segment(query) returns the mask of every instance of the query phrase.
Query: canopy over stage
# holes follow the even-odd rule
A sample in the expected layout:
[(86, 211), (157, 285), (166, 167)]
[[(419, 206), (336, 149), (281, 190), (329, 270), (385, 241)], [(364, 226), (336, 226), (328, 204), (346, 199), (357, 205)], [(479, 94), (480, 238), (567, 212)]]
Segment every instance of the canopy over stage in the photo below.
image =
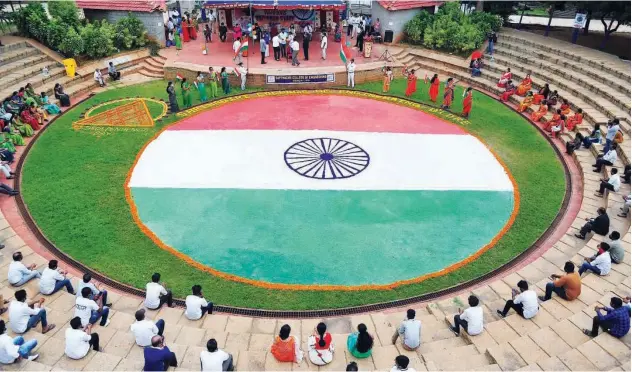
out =
[(301, 1), (287, 0), (258, 0), (244, 1), (212, 0), (204, 2), (204, 7), (209, 8), (217, 8), (230, 9), (241, 8), (266, 9), (277, 9), (282, 10), (301, 9), (324, 10), (341, 10), (345, 5), (344, 1), (340, 0), (305, 0)]

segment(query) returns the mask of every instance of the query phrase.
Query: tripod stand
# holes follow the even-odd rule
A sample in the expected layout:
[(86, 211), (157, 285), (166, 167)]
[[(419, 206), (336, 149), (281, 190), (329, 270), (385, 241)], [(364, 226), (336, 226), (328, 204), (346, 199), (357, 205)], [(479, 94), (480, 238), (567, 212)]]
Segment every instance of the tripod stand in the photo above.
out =
[(387, 46), (385, 50), (379, 58), (378, 60), (383, 60), (387, 62), (393, 62), (393, 57), (389, 51), (388, 47)]

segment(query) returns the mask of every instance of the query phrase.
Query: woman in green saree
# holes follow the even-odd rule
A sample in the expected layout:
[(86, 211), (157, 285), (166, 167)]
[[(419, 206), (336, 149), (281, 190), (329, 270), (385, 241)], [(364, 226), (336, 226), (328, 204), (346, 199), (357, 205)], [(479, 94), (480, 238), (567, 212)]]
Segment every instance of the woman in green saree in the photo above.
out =
[(42, 103), (39, 97), (35, 92), (31, 84), (32, 83), (27, 83), (25, 87), (25, 99), (27, 99), (27, 103), (30, 107), (30, 103), (28, 103), (29, 99), (30, 99), (35, 102), (37, 106), (40, 106)]
[(228, 78), (228, 74), (226, 70), (226, 67), (222, 67), (221, 70), (220, 77), (221, 75), (221, 81), (222, 87), (224, 94), (229, 94), (230, 92), (230, 86)]
[(184, 78), (181, 84), (182, 93), (183, 97), (183, 108), (187, 108), (192, 106), (191, 89), (191, 84), (186, 80), (188, 79)]
[(212, 68), (214, 67), (209, 67), (209, 79), (210, 95), (212, 99), (218, 97), (218, 87), (217, 85), (218, 79), (219, 81), (217, 72)]
[(359, 332), (355, 332), (349, 335), (347, 341), (347, 345), (348, 349), (353, 356), (359, 359), (371, 357), (373, 342), (373, 337), (368, 333), (366, 325), (362, 323), (360, 323), (357, 328)]
[(207, 101), (208, 100), (204, 82), (205, 78), (202, 72), (198, 72), (197, 77), (195, 82), (194, 82), (198, 90), (200, 100), (202, 103)]
[(9, 152), (13, 153), (17, 152), (15, 146), (9, 136), (5, 133), (3, 133), (0, 137), (1, 142), (0, 143), (0, 148), (3, 148), (8, 150)]

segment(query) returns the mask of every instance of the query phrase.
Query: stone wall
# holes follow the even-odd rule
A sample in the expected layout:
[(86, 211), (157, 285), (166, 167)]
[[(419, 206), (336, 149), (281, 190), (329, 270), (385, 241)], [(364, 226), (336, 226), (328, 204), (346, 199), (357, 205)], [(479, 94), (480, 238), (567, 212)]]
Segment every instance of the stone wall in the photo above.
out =
[[(347, 75), (344, 71), (335, 73), (335, 82), (329, 83), (313, 83), (284, 85), (280, 84), (265, 84), (266, 74), (248, 74), (247, 79), (247, 86), (252, 87), (264, 87), (269, 90), (286, 89), (319, 89), (346, 86), (347, 82)], [(355, 83), (360, 84), (365, 82), (380, 81), (383, 77), (381, 67), (368, 70), (356, 70), (355, 77)], [(177, 72), (192, 82), (197, 76), (197, 70), (172, 67), (165, 67), (165, 79), (175, 81)], [(239, 88), (241, 79), (231, 72), (229, 80), (232, 89)], [(209, 72), (206, 69), (204, 73)]]
[(381, 6), (377, 1), (373, 6), (372, 11), (372, 15), (374, 20), (380, 19), (382, 37), (384, 37), (384, 30), (392, 30), (394, 34), (393, 37), (393, 43), (396, 43), (402, 40), (404, 35), (403, 33), (406, 23), (422, 10), (425, 10), (434, 15), (435, 7), (429, 7), (395, 11), (390, 11)]
[[(164, 32), (164, 27), (163, 14), (160, 12), (130, 12), (135, 16), (141, 20), (147, 30), (148, 35), (155, 37), (163, 46), (166, 42)], [(108, 22), (113, 23), (117, 22), (120, 18), (128, 16), (128, 12), (124, 11), (94, 10), (96, 9), (84, 9), (85, 17), (90, 20), (101, 20), (106, 19)]]

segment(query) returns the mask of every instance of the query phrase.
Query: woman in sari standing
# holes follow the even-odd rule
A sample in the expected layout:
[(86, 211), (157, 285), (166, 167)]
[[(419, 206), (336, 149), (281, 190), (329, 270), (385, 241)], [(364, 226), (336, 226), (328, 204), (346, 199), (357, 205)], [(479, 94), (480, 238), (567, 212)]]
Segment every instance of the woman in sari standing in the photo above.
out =
[(189, 35), (190, 27), (189, 22), (187, 18), (184, 18), (181, 25), (183, 42), (189, 42), (190, 40), (190, 33)]
[(449, 78), (446, 83), (445, 90), (444, 88), (443, 102), (441, 106), (441, 108), (447, 110), (448, 108), (449, 110), (454, 98), (454, 90), (456, 82), (453, 78)]
[(226, 70), (226, 67), (222, 67), (221, 70), (220, 74), (222, 87), (224, 94), (229, 94), (230, 92), (230, 86), (228, 78), (228, 74)]
[(192, 106), (191, 89), (191, 84), (186, 80), (188, 79), (184, 78), (181, 84), (182, 93), (183, 99), (183, 108), (187, 108)]
[(462, 116), (467, 119), (469, 119), (469, 115), (472, 107), (473, 98), (472, 93), (472, 87), (468, 87), (465, 91), (464, 94), (463, 107)]
[(417, 78), (415, 74), (415, 70), (414, 69), (408, 70), (409, 69), (405, 66), (403, 72), (404, 75), (407, 79), (407, 88), (405, 92), (406, 97), (411, 97), (413, 93), (417, 92), (416, 91), (416, 88)]
[(201, 102), (205, 102), (208, 100), (205, 87), (204, 80), (205, 80), (204, 76), (202, 72), (198, 72), (196, 80), (194, 83), (195, 84), (197, 89), (198, 89), (200, 100)]
[(191, 40), (196, 40), (197, 38), (197, 32), (198, 28), (197, 17), (196, 19), (194, 14), (193, 18), (194, 17), (193, 19), (189, 18), (189, 33)]
[(440, 80), (439, 82), (438, 74), (434, 74), (431, 80), (430, 79), (430, 84), (429, 95), (432, 102), (436, 102), (439, 92)]
[(525, 77), (517, 88), (516, 90), (516, 94), (520, 96), (525, 96), (531, 89), (532, 85), (532, 81), (530, 73)]
[(366, 325), (362, 323), (360, 323), (357, 328), (358, 331), (350, 334), (347, 339), (347, 347), (350, 353), (356, 358), (361, 359), (370, 357), (372, 352), (373, 342), (373, 337), (368, 333)]
[(520, 104), (518, 108), (518, 112), (523, 112), (527, 110), (527, 108), (529, 108), (533, 102), (533, 94), (530, 90), (527, 94), (527, 95)]
[(61, 109), (55, 104), (50, 102), (49, 98), (46, 94), (45, 92), (41, 92), (40, 96), (40, 100), (42, 103), (42, 108), (48, 112), (50, 114), (51, 114), (55, 115), (60, 113)]
[(173, 115), (179, 111), (179, 107), (177, 102), (177, 98), (174, 85), (173, 86), (173, 82), (169, 81), (166, 90), (167, 93), (169, 98), (170, 110)]
[(537, 94), (534, 95), (534, 104), (538, 104), (542, 101), (544, 100), (545, 101), (548, 97), (550, 92), (549, 85), (548, 83), (545, 83), (544, 87), (543, 87), (539, 90)]
[(389, 92), (391, 83), (393, 79), (393, 74), (391, 66), (387, 66), (382, 70), (383, 74), (383, 93), (387, 93)]
[(507, 102), (514, 93), (515, 95), (515, 87), (513, 84), (512, 80), (509, 80), (505, 86), (505, 92), (503, 92), (501, 96), (501, 99), (503, 102)]
[(175, 31), (173, 29), (171, 32), (174, 36), (176, 51), (176, 55), (179, 55), (179, 52), (182, 48), (182, 40), (180, 36), (180, 33), (177, 28)]
[(218, 89), (217, 82), (219, 81), (217, 72), (212, 68), (214, 67), (209, 67), (209, 85), (211, 94), (211, 98), (213, 99), (218, 97)]
[(278, 337), (277, 335), (271, 348), (271, 353), (278, 362), (294, 362), (300, 364), (303, 358), (303, 352), (300, 348), (300, 344), (296, 337), (290, 335), (291, 330), (290, 325), (286, 324), (281, 327)]

